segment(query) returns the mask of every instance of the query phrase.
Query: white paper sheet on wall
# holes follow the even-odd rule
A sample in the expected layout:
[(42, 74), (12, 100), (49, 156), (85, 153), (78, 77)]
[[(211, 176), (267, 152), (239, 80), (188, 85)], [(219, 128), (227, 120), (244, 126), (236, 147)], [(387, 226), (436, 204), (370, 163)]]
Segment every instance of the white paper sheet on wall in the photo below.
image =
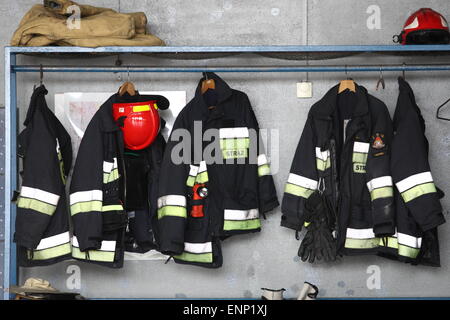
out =
[[(71, 137), (72, 141), (73, 154), (76, 156), (83, 135), (90, 121), (98, 109), (113, 93), (97, 92), (81, 93), (83, 92), (70, 92), (66, 93), (55, 94), (55, 114), (62, 124), (66, 129)], [(166, 127), (161, 131), (166, 141), (173, 127), (174, 122), (179, 113), (186, 106), (186, 91), (150, 91), (139, 93), (144, 95), (147, 94), (161, 95), (167, 98), (171, 104), (168, 110), (160, 110), (160, 115), (166, 122)], [(128, 252), (125, 253), (125, 260), (164, 260), (169, 257), (153, 250), (143, 254)]]

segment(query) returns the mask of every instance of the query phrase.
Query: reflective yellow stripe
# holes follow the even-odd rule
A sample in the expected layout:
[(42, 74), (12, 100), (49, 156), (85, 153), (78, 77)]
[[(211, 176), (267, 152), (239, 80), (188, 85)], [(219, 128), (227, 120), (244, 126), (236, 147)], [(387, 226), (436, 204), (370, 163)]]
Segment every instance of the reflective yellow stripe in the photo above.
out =
[(29, 259), (36, 260), (45, 260), (58, 257), (61, 256), (72, 253), (71, 252), (71, 247), (70, 243), (67, 243), (54, 247), (41, 250), (34, 250), (32, 251), (34, 252), (28, 251), (28, 255)]
[(366, 163), (367, 162), (368, 154), (366, 153), (357, 153), (355, 152), (353, 153), (352, 162), (362, 163)]
[(325, 161), (321, 159), (317, 158), (316, 159), (316, 163), (317, 169), (321, 171), (325, 171), (327, 169), (331, 167), (331, 159), (329, 158)]
[(222, 150), (226, 150), (241, 149), (249, 148), (250, 143), (250, 139), (248, 138), (230, 138), (228, 139), (221, 139), (220, 142), (220, 147)]
[(133, 112), (137, 112), (148, 111), (150, 110), (150, 106), (148, 105), (142, 105), (140, 106), (134, 106), (133, 108)]
[(236, 230), (247, 230), (256, 229), (261, 227), (261, 223), (259, 218), (255, 219), (247, 220), (240, 221), (232, 220), (224, 220), (224, 227), (223, 229), (227, 231)]
[(285, 192), (296, 196), (300, 196), (304, 198), (309, 198), (309, 196), (315, 191), (310, 189), (309, 189), (298, 186), (293, 184), (287, 183), (285, 188)]
[(398, 250), (398, 254), (402, 256), (414, 259), (419, 255), (420, 249), (418, 248), (414, 248), (401, 244), (398, 243), (398, 239), (393, 237), (389, 237), (388, 236), (386, 245), (383, 244), (383, 240), (381, 237), (378, 245), (387, 247)]
[(208, 175), (207, 171), (205, 171), (197, 175), (195, 182), (198, 183), (205, 183), (209, 181)]
[(16, 205), (20, 208), (26, 209), (30, 209), (44, 214), (52, 216), (56, 209), (56, 206), (51, 205), (47, 203), (34, 199), (19, 197), (19, 199)]
[(228, 159), (247, 158), (248, 156), (248, 149), (244, 148), (240, 149), (228, 149), (222, 150), (222, 155), (224, 159)]
[(383, 198), (392, 197), (393, 195), (393, 188), (391, 187), (383, 187), (381, 188), (375, 189), (371, 191), (371, 197), (372, 201), (376, 199)]
[(270, 175), (270, 168), (268, 164), (265, 164), (258, 167), (258, 175), (259, 177), (267, 175)]
[(391, 237), (386, 237), (388, 238), (384, 238), (386, 242), (386, 246), (383, 242), (383, 238), (379, 238), (379, 246), (383, 246), (395, 249), (398, 249), (398, 242), (397, 238)]
[(81, 252), (79, 248), (75, 247), (73, 247), (72, 253), (72, 257), (79, 259), (88, 260), (90, 260), (102, 262), (114, 262), (115, 252), (107, 251), (94, 250), (90, 250), (88, 251), (88, 255), (89, 257), (87, 258), (86, 252)]
[(308, 227), (311, 223), (312, 222), (306, 222), (305, 220), (304, 225), (304, 227)]
[(403, 245), (399, 244), (398, 251), (398, 253), (399, 255), (415, 259), (418, 255), (420, 250), (421, 249), (413, 248)]
[(185, 207), (177, 206), (165, 206), (159, 209), (158, 210), (158, 219), (160, 219), (166, 216), (172, 216), (176, 217), (187, 218), (187, 211)]
[(191, 176), (189, 176), (187, 180), (186, 185), (190, 187), (193, 187), (195, 183), (195, 177)]
[(405, 202), (408, 202), (412, 200), (425, 194), (436, 192), (437, 192), (436, 188), (433, 182), (432, 182), (424, 184), (418, 185), (402, 193), (401, 194)]
[(117, 168), (115, 169), (114, 169), (109, 173), (104, 173), (103, 176), (103, 182), (104, 184), (112, 182), (118, 179), (119, 179), (119, 173)]
[(122, 211), (124, 210), (123, 206), (119, 204), (120, 205), (111, 205), (103, 206), (102, 208), (102, 212), (111, 211)]
[(209, 263), (213, 263), (213, 257), (212, 253), (205, 253), (197, 254), (186, 252), (184, 252), (180, 255), (174, 256), (175, 259), (192, 262)]
[(346, 238), (345, 244), (345, 248), (358, 249), (369, 249), (378, 247), (380, 239), (378, 238), (362, 239), (358, 239)]
[(102, 211), (102, 201), (89, 201), (87, 202), (81, 202), (71, 205), (71, 215), (73, 216), (81, 212), (101, 211)]

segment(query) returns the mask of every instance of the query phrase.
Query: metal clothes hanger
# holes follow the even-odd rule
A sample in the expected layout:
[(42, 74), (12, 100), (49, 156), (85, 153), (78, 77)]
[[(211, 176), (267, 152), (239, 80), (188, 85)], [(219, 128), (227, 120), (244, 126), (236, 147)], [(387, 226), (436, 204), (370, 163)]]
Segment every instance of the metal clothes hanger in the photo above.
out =
[(130, 80), (130, 71), (128, 66), (127, 71), (127, 80), (119, 89), (119, 95), (122, 96), (126, 93), (127, 93), (131, 96), (132, 96), (136, 95), (136, 91), (135, 86)]
[(348, 77), (347, 66), (346, 64), (345, 67), (345, 74), (347, 75), (347, 79), (345, 80), (340, 81), (338, 92), (338, 94), (339, 94), (348, 89), (349, 90), (353, 92), (356, 92), (356, 88), (355, 83), (352, 79)]
[(377, 82), (376, 86), (376, 90), (378, 90), (380, 85), (381, 84), (383, 91), (385, 88), (385, 82), (382, 72), (382, 66), (380, 66), (380, 76)]
[[(40, 64), (40, 86), (44, 85), (43, 84), (43, 66), (44, 65)], [(36, 88), (36, 84), (34, 84), (33, 86), (33, 90), (34, 92)]]
[(436, 118), (439, 119), (447, 121), (450, 121), (450, 118), (441, 117), (439, 114), (441, 109), (448, 103), (450, 102), (450, 97), (448, 100), (443, 103), (443, 104), (438, 107), (436, 114)]

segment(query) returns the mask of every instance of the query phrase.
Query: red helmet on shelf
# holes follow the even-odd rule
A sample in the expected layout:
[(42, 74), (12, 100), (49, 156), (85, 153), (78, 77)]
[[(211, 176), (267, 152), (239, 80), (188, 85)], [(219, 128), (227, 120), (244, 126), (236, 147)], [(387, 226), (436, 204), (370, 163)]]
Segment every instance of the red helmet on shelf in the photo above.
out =
[(147, 102), (125, 103), (117, 103), (113, 104), (113, 119), (117, 122), (123, 133), (125, 148), (133, 150), (140, 150), (146, 148), (154, 141), (160, 130), (160, 119), (157, 106), (156, 101), (145, 101)]
[(450, 41), (450, 34), (448, 24), (445, 18), (439, 13), (429, 8), (421, 8), (410, 16), (407, 20), (400, 35), (394, 35), (394, 42), (401, 43), (402, 45), (409, 44), (448, 44)]

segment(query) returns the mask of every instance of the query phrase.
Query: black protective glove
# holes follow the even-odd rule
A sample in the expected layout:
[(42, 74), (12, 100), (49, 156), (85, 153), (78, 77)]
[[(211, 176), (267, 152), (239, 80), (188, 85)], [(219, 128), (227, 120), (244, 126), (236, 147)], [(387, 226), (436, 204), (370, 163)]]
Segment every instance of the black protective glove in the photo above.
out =
[(336, 241), (332, 235), (332, 231), (335, 221), (334, 213), (332, 208), (326, 197), (315, 191), (308, 199), (305, 204), (306, 214), (305, 220), (311, 223), (307, 226), (307, 233), (303, 239), (298, 251), (298, 255), (304, 261), (308, 260), (308, 262), (312, 263), (316, 260), (335, 261), (336, 257)]

